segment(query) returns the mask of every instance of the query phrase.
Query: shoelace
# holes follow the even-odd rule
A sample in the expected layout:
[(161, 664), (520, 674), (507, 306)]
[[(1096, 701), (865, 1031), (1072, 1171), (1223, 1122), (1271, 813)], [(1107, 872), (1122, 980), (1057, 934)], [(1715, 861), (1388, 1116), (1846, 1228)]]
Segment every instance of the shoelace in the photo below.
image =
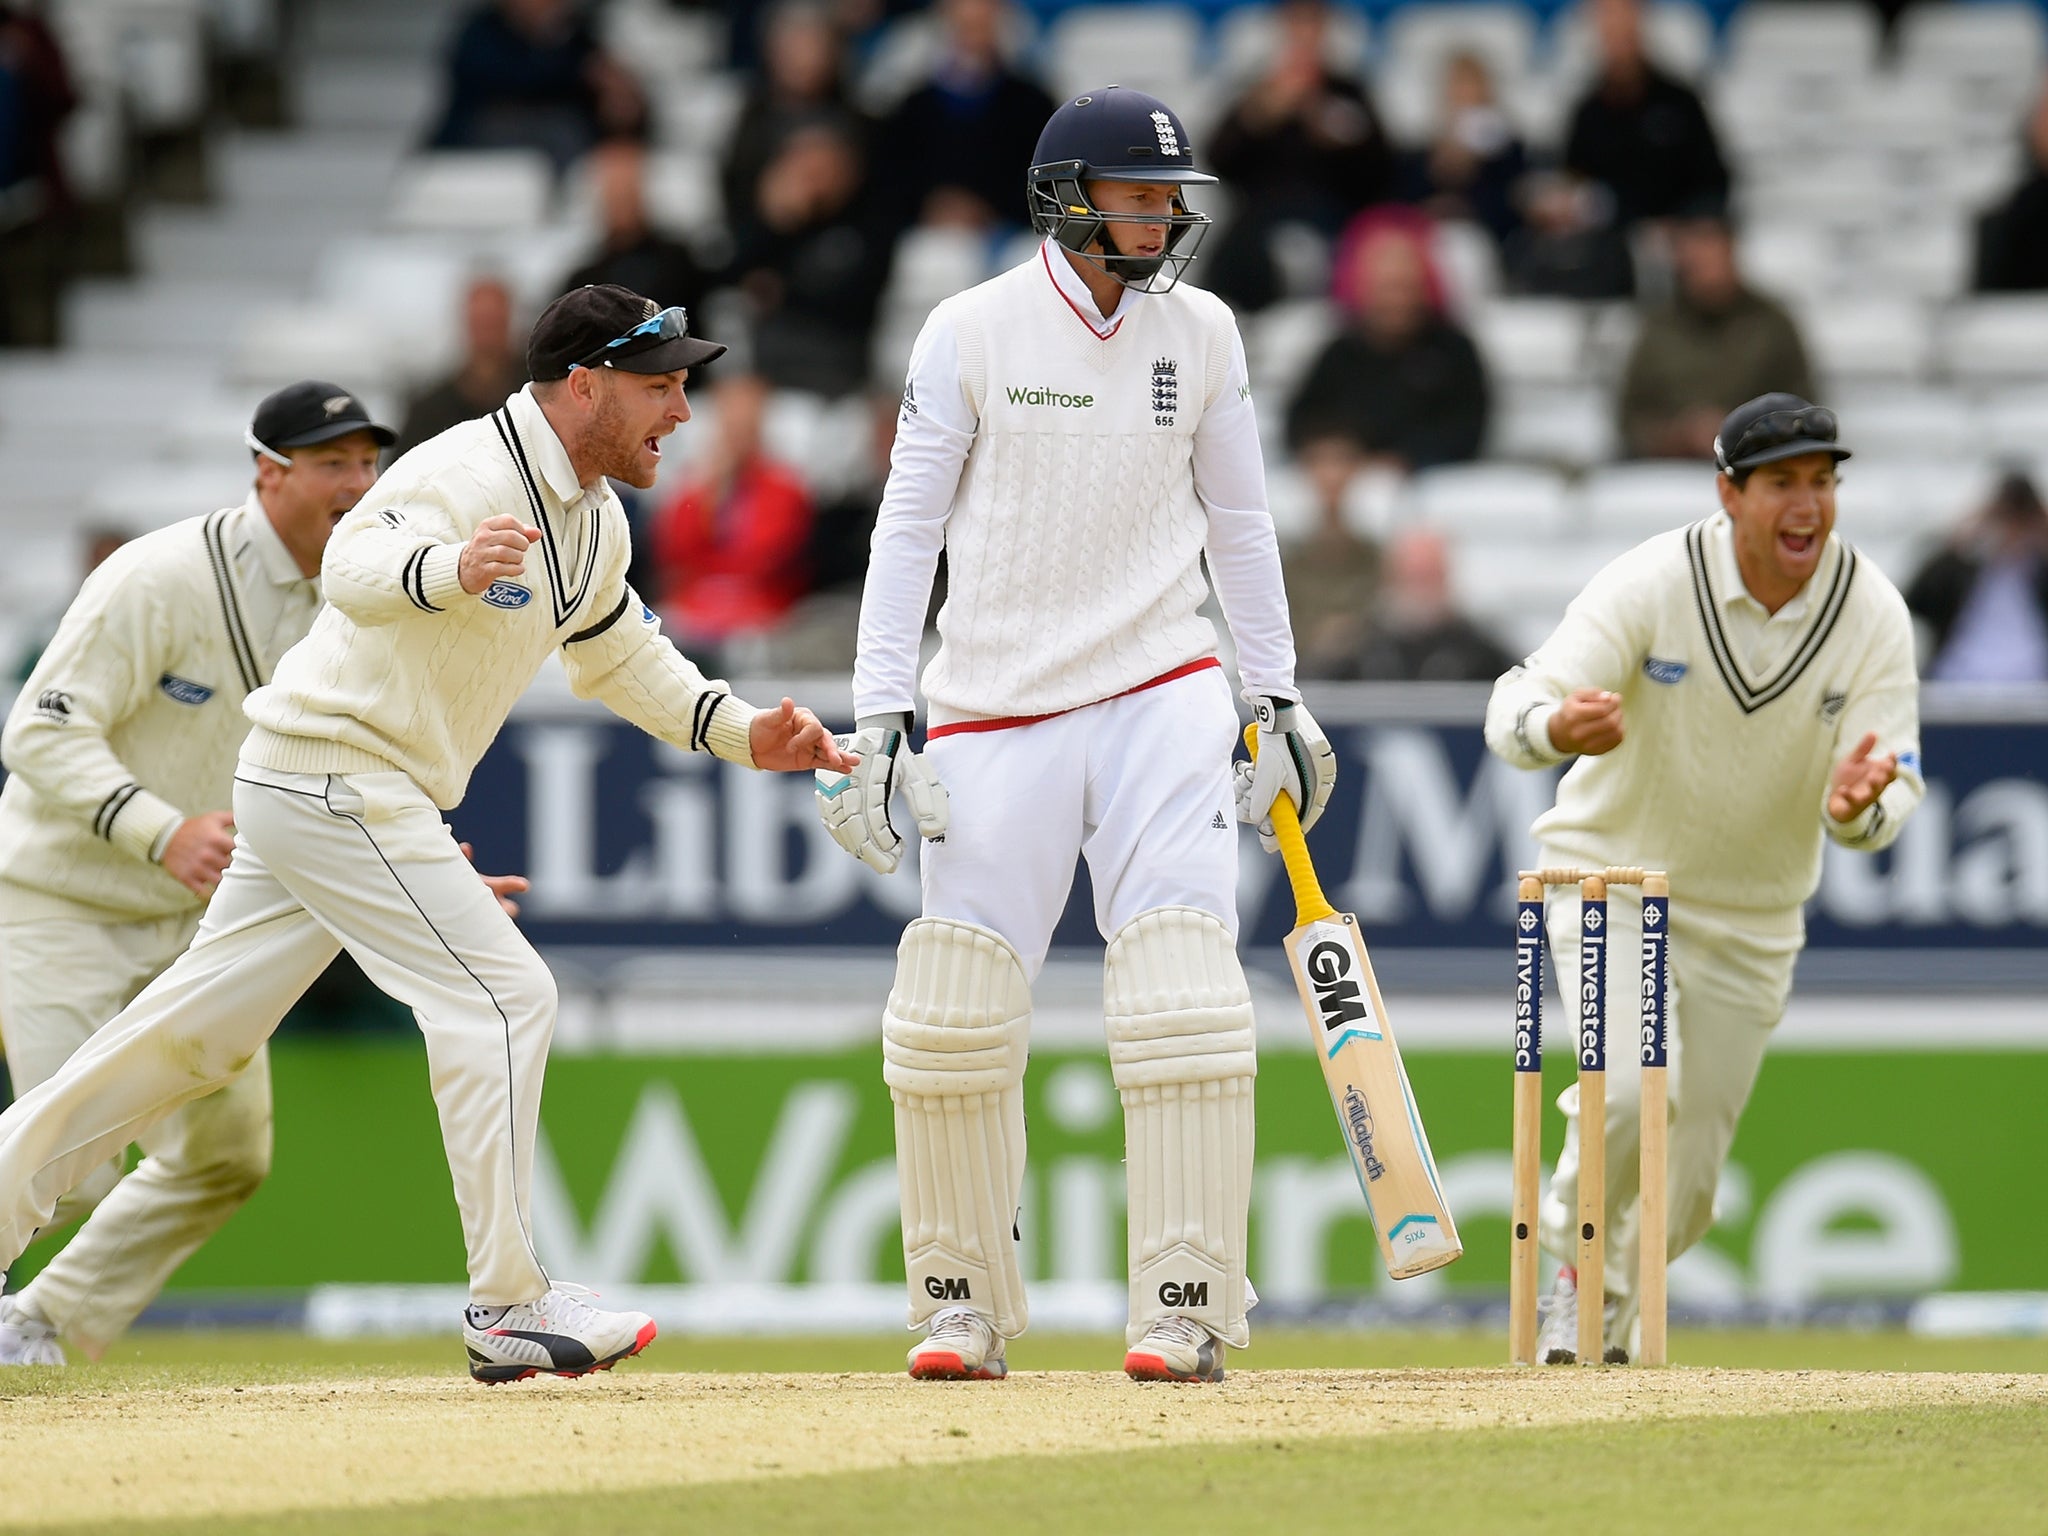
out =
[(556, 1284), (549, 1293), (533, 1304), (535, 1312), (553, 1324), (572, 1328), (590, 1322), (598, 1316), (599, 1310), (581, 1298), (594, 1297), (599, 1294), (585, 1287), (565, 1282)]
[(950, 1309), (941, 1313), (935, 1319), (928, 1338), (935, 1340), (955, 1340), (974, 1341), (976, 1334), (977, 1315), (964, 1309)]
[(1178, 1316), (1170, 1316), (1156, 1321), (1149, 1331), (1177, 1343), (1198, 1346), (1208, 1337), (1208, 1330), (1192, 1320)]

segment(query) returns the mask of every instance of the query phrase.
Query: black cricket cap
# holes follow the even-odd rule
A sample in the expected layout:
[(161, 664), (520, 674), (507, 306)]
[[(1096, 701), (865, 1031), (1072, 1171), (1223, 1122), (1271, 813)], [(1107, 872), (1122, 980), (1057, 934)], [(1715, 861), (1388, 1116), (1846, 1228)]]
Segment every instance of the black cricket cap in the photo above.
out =
[(287, 386), (264, 398), (256, 408), (248, 433), (253, 448), (278, 451), (322, 443), (357, 432), (367, 432), (380, 447), (390, 447), (396, 440), (396, 432), (375, 422), (357, 396), (333, 382), (306, 379)]
[(1833, 412), (1788, 392), (1772, 392), (1756, 397), (1727, 414), (1716, 437), (1714, 447), (1716, 466), (1723, 471), (1749, 470), (1766, 464), (1811, 453), (1827, 453), (1838, 462), (1852, 455), (1837, 442), (1838, 424)]
[(620, 285), (603, 284), (575, 288), (554, 300), (537, 319), (529, 335), (526, 358), (530, 378), (542, 382), (562, 379), (576, 366), (606, 365), (618, 370), (646, 374), (666, 373), (709, 363), (727, 351), (725, 345), (687, 335), (687, 317), (683, 317), (682, 334), (637, 336), (614, 347), (607, 346), (665, 312), (660, 304)]

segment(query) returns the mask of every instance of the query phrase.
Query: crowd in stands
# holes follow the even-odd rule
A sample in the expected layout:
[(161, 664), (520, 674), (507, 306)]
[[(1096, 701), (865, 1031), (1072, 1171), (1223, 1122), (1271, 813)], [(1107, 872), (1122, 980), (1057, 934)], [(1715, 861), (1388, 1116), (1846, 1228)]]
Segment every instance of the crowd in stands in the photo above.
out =
[[(1813, 395), (1819, 385), (1793, 310), (1745, 273), (1739, 251), (1741, 181), (1700, 90), (1652, 56), (1642, 0), (1580, 0), (1593, 59), (1549, 144), (1528, 143), (1485, 49), (1447, 48), (1426, 125), (1397, 133), (1370, 80), (1332, 39), (1343, 14), (1321, 0), (1278, 0), (1264, 57), (1189, 118), (1198, 157), (1221, 178), (1218, 227), (1192, 274), (1248, 318), (1313, 299), (1342, 322), (1317, 338), (1285, 398), (1263, 400), (1273, 445), (1312, 490), (1316, 514), (1284, 553), (1306, 677), (1484, 679), (1508, 664), (1504, 645), (1455, 611), (1454, 548), (1432, 529), (1362, 528), (1354, 512), (1360, 477), (1399, 477), (1482, 458), (1495, 435), (1502, 393), (1460, 298), (1462, 265), (1477, 251), (1503, 294), (1634, 307), (1608, 406), (1626, 458), (1702, 460), (1727, 409), (1767, 389)], [(718, 219), (706, 228), (666, 228), (649, 212), (648, 173), (661, 104), (583, 0), (476, 0), (446, 37), (442, 94), (422, 150), (532, 149), (593, 199), (595, 238), (557, 285), (616, 282), (697, 314), (734, 352), (697, 383), (705, 417), (685, 469), (640, 503), (639, 580), (684, 641), (731, 665), (843, 667), (900, 384), (878, 346), (898, 261), (916, 238), (970, 236), (991, 253), (1029, 251), (1021, 173), (1054, 101), (1029, 21), (1004, 0), (930, 0), (928, 37), (880, 90), (873, 61), (917, 6), (896, 0), (663, 1), (721, 15), (739, 102), (717, 151)], [(0, 0), (0, 333), (17, 346), (55, 341), (53, 230), (62, 230), (69, 200), (56, 139), (72, 100), (61, 48), (26, 0)], [(1937, 677), (2014, 670), (2048, 680), (2048, 512), (2018, 476), (1912, 584)], [(401, 447), (487, 408), (523, 379), (521, 305), (503, 274), (479, 270), (464, 294), (459, 362), (407, 403)], [(1981, 218), (1975, 280), (1985, 290), (2048, 289), (2048, 96), (2026, 122), (2023, 179)], [(763, 423), (786, 392), (847, 404), (873, 418), (871, 460), (853, 485), (822, 486), (771, 451)], [(1987, 635), (2030, 622), (2029, 638), (1993, 666)]]

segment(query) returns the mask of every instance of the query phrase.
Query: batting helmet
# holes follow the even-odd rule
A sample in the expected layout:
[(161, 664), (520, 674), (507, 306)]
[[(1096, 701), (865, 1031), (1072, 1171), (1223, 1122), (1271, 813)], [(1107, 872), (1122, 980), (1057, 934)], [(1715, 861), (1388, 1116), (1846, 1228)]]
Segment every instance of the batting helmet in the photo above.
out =
[[(1127, 286), (1149, 293), (1171, 289), (1198, 247), (1210, 218), (1187, 208), (1178, 188), (1215, 183), (1217, 178), (1197, 171), (1181, 120), (1161, 100), (1140, 91), (1113, 85), (1075, 96), (1057, 109), (1041, 133), (1027, 177), (1032, 227), (1092, 261)], [(1085, 187), (1091, 179), (1172, 185), (1175, 189), (1161, 256), (1123, 256), (1110, 241), (1106, 226), (1112, 222), (1157, 224), (1159, 216), (1111, 213), (1095, 206)]]

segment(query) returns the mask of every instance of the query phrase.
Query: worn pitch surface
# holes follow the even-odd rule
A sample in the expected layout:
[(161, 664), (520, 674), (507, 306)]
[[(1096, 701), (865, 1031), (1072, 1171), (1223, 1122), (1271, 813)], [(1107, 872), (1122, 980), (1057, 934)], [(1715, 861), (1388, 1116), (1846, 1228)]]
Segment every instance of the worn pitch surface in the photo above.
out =
[(120, 1521), (385, 1507), (507, 1494), (509, 1469), (543, 1467), (551, 1495), (647, 1489), (1037, 1455), (1152, 1450), (1178, 1445), (1569, 1426), (1735, 1416), (1986, 1408), (2048, 1409), (2048, 1377), (2025, 1375), (1675, 1369), (1666, 1371), (1503, 1370), (1246, 1371), (1213, 1388), (1136, 1387), (1114, 1373), (1017, 1373), (1004, 1383), (938, 1386), (881, 1374), (634, 1374), (483, 1389), (457, 1377), (386, 1377), (27, 1393), (0, 1402), (7, 1485), (0, 1524), (104, 1526)]

